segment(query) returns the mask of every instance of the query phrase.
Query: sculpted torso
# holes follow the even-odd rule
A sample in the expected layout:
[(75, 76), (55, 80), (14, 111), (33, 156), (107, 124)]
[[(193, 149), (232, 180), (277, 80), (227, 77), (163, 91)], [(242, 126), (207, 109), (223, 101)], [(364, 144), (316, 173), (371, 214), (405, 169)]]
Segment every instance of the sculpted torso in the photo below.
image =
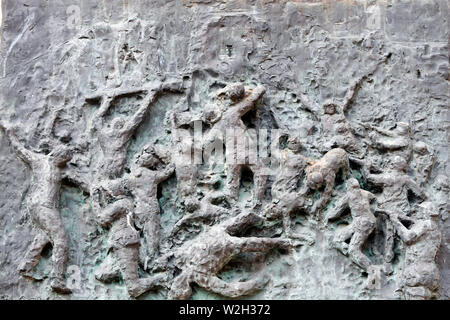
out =
[(29, 203), (42, 205), (51, 208), (57, 208), (59, 204), (61, 173), (59, 168), (55, 165), (50, 157), (46, 156), (36, 156), (36, 158), (31, 165), (33, 174), (32, 183), (28, 200)]

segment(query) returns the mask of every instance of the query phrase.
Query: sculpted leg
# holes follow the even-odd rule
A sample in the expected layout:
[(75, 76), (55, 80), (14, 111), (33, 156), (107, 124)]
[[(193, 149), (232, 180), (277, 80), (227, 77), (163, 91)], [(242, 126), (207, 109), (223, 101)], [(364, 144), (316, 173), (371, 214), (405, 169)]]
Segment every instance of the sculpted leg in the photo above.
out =
[(369, 258), (362, 252), (362, 248), (370, 233), (373, 229), (369, 232), (365, 232), (360, 230), (356, 230), (350, 242), (349, 247), (349, 255), (353, 262), (360, 266), (362, 268), (367, 271), (370, 266), (371, 266), (371, 262)]
[(192, 292), (191, 286), (190, 286), (192, 279), (192, 275), (190, 271), (184, 271), (173, 280), (171, 288), (168, 294), (168, 298), (172, 300), (183, 300), (187, 299), (191, 296)]
[(115, 253), (112, 253), (107, 255), (105, 259), (97, 268), (95, 272), (95, 278), (100, 281), (104, 282), (108, 282), (113, 280), (114, 279), (119, 276), (120, 272), (116, 259), (113, 257)]
[(160, 210), (158, 201), (155, 198), (150, 205), (145, 208), (147, 209), (144, 214), (148, 216), (144, 218), (145, 223), (143, 227), (144, 243), (140, 248), (141, 252), (141, 258), (145, 258), (146, 260), (153, 259), (157, 254), (159, 249), (160, 239)]
[(255, 188), (255, 193), (254, 198), (255, 204), (260, 204), (264, 196), (268, 176), (255, 173), (254, 179), (255, 183), (254, 182)]
[(241, 281), (226, 282), (216, 276), (210, 276), (200, 275), (195, 277), (194, 282), (198, 284), (201, 287), (209, 291), (226, 297), (235, 298), (244, 296), (252, 294), (258, 291), (263, 289), (270, 279), (265, 273), (253, 279), (247, 281), (239, 282)]
[(226, 184), (227, 192), (230, 198), (236, 200), (238, 199), (239, 194), (240, 178), (242, 166), (240, 165), (229, 165), (227, 169), (227, 182)]
[(333, 246), (344, 254), (347, 254), (348, 249), (348, 245), (345, 241), (349, 239), (350, 239), (354, 232), (353, 229), (353, 225), (349, 225), (337, 231), (333, 239)]
[(137, 245), (120, 248), (117, 252), (117, 256), (119, 264), (120, 272), (121, 273), (129, 294), (131, 297), (135, 298), (152, 289), (159, 285), (163, 281), (165, 277), (161, 275), (145, 278), (139, 278), (138, 271), (138, 261), (139, 249)]
[(237, 239), (238, 248), (240, 252), (261, 252), (269, 250), (274, 248), (278, 248), (289, 249), (291, 246), (291, 242), (289, 239), (271, 238), (267, 238), (249, 237), (247, 238), (234, 238)]
[(46, 245), (50, 242), (49, 238), (43, 232), (39, 230), (37, 235), (36, 235), (29, 248), (19, 267), (18, 271), (22, 276), (31, 277), (30, 273), (39, 261), (42, 251)]
[(394, 231), (394, 227), (390, 219), (385, 219), (385, 236), (384, 255), (384, 259), (386, 263), (391, 263), (394, 257), (394, 235), (395, 237)]
[(65, 279), (66, 265), (68, 258), (68, 254), (67, 239), (63, 224), (58, 210), (42, 207), (39, 212), (39, 223), (42, 228), (48, 235), (53, 246), (52, 253), (52, 271), (50, 276), (51, 280), (51, 286), (53, 290), (62, 293), (70, 293), (70, 291), (65, 285)]

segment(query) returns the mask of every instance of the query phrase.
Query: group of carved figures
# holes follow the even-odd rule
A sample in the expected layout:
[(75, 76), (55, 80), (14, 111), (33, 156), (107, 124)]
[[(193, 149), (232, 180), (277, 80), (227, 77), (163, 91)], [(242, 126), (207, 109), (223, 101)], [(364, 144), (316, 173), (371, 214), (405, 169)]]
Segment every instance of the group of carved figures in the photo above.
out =
[[(322, 107), (316, 105), (300, 93), (301, 105), (319, 117), (322, 127), (321, 159), (311, 159), (302, 155), (302, 141), (293, 134), (288, 134), (286, 146), (280, 153), (280, 169), (273, 178), (270, 202), (263, 200), (268, 178), (258, 164), (249, 166), (254, 175), (254, 205), (243, 210), (237, 202), (242, 168), (246, 165), (230, 164), (226, 166), (227, 177), (224, 190), (207, 192), (202, 198), (195, 191), (198, 178), (195, 165), (179, 163), (175, 165), (178, 153), (160, 149), (149, 143), (133, 157), (127, 171), (127, 151), (130, 140), (145, 117), (149, 108), (162, 92), (183, 92), (182, 82), (160, 82), (156, 85), (136, 90), (110, 90), (87, 99), (101, 102), (88, 127), (92, 145), (97, 140), (101, 151), (92, 155), (91, 175), (83, 177), (67, 167), (77, 150), (66, 145), (58, 145), (48, 154), (30, 151), (18, 139), (16, 129), (4, 122), (2, 126), (17, 154), (32, 170), (32, 179), (26, 206), (35, 225), (36, 235), (19, 269), (21, 275), (31, 277), (43, 249), (50, 242), (52, 246), (52, 271), (50, 277), (52, 290), (61, 293), (71, 293), (65, 283), (66, 263), (68, 259), (67, 238), (59, 210), (60, 187), (63, 177), (73, 180), (89, 193), (93, 212), (99, 224), (109, 231), (108, 255), (95, 270), (96, 280), (107, 282), (121, 276), (132, 298), (158, 287), (166, 287), (170, 299), (187, 299), (192, 293), (191, 285), (195, 284), (209, 291), (228, 297), (244, 296), (262, 289), (271, 278), (263, 271), (249, 280), (225, 282), (217, 275), (233, 257), (244, 252), (264, 252), (276, 248), (289, 249), (298, 245), (314, 245), (314, 235), (291, 231), (290, 213), (302, 210), (328, 225), (349, 209), (351, 214), (351, 223), (336, 230), (331, 243), (371, 277), (378, 272), (391, 273), (389, 266), (394, 258), (393, 244), (396, 235), (404, 242), (404, 249), (400, 288), (407, 298), (434, 298), (439, 288), (439, 274), (435, 261), (440, 242), (440, 234), (436, 220), (438, 213), (422, 189), (432, 167), (432, 151), (426, 144), (411, 141), (408, 124), (400, 123), (393, 130), (383, 130), (365, 125), (366, 129), (372, 129), (369, 137), (373, 150), (388, 150), (390, 168), (381, 170), (365, 159), (365, 152), (344, 114), (364, 76), (352, 85), (342, 104), (328, 100)], [(216, 92), (214, 106), (205, 108), (201, 119), (213, 129), (246, 128), (241, 117), (254, 108), (265, 93), (264, 86), (251, 88), (235, 82)], [(185, 215), (173, 226), (172, 238), (185, 226), (195, 221), (203, 222), (203, 232), (169, 252), (159, 253), (160, 235), (160, 206), (157, 195), (158, 185), (175, 173), (177, 179), (178, 207)], [(111, 121), (105, 120), (114, 98), (134, 93), (144, 94), (140, 108), (129, 118), (117, 116)], [(384, 263), (376, 265), (362, 250), (377, 226), (377, 218), (384, 220)], [(281, 219), (284, 232), (280, 238), (241, 236), (249, 227), (262, 224), (266, 219)], [(191, 124), (196, 117), (188, 112), (171, 112), (169, 118), (173, 130)], [(382, 187), (378, 196), (362, 189), (359, 181)], [(407, 173), (408, 163), (414, 164), (419, 183), (414, 182)], [(335, 180), (341, 174), (345, 191), (335, 191)], [(411, 207), (407, 191), (414, 193), (421, 201)], [(360, 168), (358, 180), (353, 176), (350, 161)], [(207, 134), (200, 148), (207, 148), (213, 139)], [(139, 276), (139, 266), (152, 275), (147, 277)], [(231, 204), (229, 208), (217, 205), (223, 198)], [(185, 148), (173, 137), (174, 150)]]

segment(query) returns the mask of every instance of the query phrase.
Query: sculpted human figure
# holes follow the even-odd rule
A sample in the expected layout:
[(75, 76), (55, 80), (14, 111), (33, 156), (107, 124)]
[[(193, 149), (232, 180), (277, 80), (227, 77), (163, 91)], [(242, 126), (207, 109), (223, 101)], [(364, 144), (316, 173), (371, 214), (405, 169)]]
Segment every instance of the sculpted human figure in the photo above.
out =
[(233, 214), (232, 210), (223, 207), (218, 205), (214, 204), (218, 200), (225, 200), (225, 195), (220, 192), (211, 192), (204, 196), (200, 201), (193, 197), (185, 198), (184, 204), (184, 208), (186, 212), (184, 216), (175, 224), (171, 232), (172, 237), (176, 235), (185, 225), (198, 221), (210, 221), (214, 222), (222, 218), (228, 218)]
[(326, 152), (334, 148), (339, 148), (343, 149), (353, 156), (361, 159), (365, 153), (353, 134), (353, 130), (346, 117), (345, 113), (350, 106), (357, 92), (359, 87), (364, 80), (377, 69), (378, 66), (385, 61), (390, 55), (386, 55), (376, 63), (372, 70), (358, 79), (353, 81), (352, 82), (344, 98), (342, 104), (332, 99), (325, 101), (322, 106), (319, 105), (313, 102), (305, 95), (300, 93), (299, 98), (305, 108), (315, 114), (318, 119), (319, 117), (322, 127), (322, 144), (319, 149), (322, 152)]
[(140, 278), (138, 272), (138, 267), (140, 240), (139, 232), (135, 229), (133, 211), (133, 202), (126, 194), (126, 189), (121, 179), (114, 180), (103, 180), (100, 185), (95, 185), (94, 190), (93, 198), (94, 211), (101, 226), (105, 227), (109, 227), (108, 254), (104, 261), (98, 266), (95, 275), (96, 279), (103, 282), (109, 282), (121, 275), (131, 297), (136, 297), (160, 285), (165, 280), (165, 276), (161, 274), (145, 278)]
[(160, 208), (157, 196), (157, 191), (158, 185), (167, 179), (174, 173), (175, 167), (172, 163), (163, 167), (165, 161), (159, 157), (155, 149), (151, 146), (147, 146), (136, 156), (131, 168), (130, 174), (126, 175), (124, 179), (124, 183), (134, 199), (134, 214), (135, 218), (142, 229), (144, 237), (144, 243), (141, 247), (141, 260), (145, 260), (144, 265), (150, 260), (155, 257), (158, 252), (160, 239)]
[(418, 182), (422, 187), (428, 182), (431, 172), (435, 163), (435, 158), (433, 149), (422, 141), (413, 143), (413, 156), (411, 162), (411, 168), (415, 171)]
[(307, 166), (313, 163), (312, 160), (300, 154), (302, 146), (300, 139), (295, 136), (290, 136), (287, 141), (286, 148), (280, 152), (280, 171), (277, 175), (272, 185), (272, 203), (265, 208), (265, 216), (271, 218), (282, 217), (284, 231), (287, 237), (307, 241), (309, 245), (314, 242), (313, 238), (308, 234), (292, 233), (290, 214), (297, 209), (305, 209), (306, 203), (303, 194), (297, 190), (300, 182)]
[(24, 147), (19, 141), (14, 130), (1, 123), (0, 125), (5, 131), (18, 157), (26, 163), (31, 168), (32, 174), (32, 179), (28, 194), (26, 198), (26, 207), (36, 227), (37, 234), (29, 248), (19, 267), (19, 273), (25, 276), (32, 277), (31, 273), (33, 269), (39, 261), (42, 251), (47, 244), (51, 242), (52, 248), (52, 270), (50, 276), (51, 281), (50, 284), (53, 290), (60, 293), (69, 293), (72, 291), (66, 287), (65, 280), (66, 265), (68, 257), (67, 239), (64, 227), (58, 207), (59, 207), (61, 180), (61, 174), (62, 170), (72, 157), (72, 150), (66, 146), (60, 145), (56, 147), (47, 155), (33, 152)]
[[(336, 148), (329, 151), (320, 159), (316, 161), (311, 165), (306, 168), (306, 185), (303, 190), (311, 189), (309, 190), (318, 190), (323, 186), (325, 187), (321, 198), (313, 205), (312, 212), (319, 214), (326, 204), (332, 193), (336, 176), (336, 175), (341, 168), (345, 176), (348, 172), (349, 168), (349, 162), (347, 154), (344, 149)], [(302, 193), (306, 193), (306, 191), (301, 191)]]
[(260, 222), (262, 218), (250, 212), (245, 212), (228, 219), (207, 229), (195, 238), (186, 242), (174, 252), (160, 259), (159, 263), (162, 267), (166, 266), (169, 259), (173, 257), (177, 268), (181, 269), (181, 273), (174, 278), (168, 295), (169, 299), (188, 299), (192, 293), (191, 284), (195, 283), (206, 290), (228, 297), (238, 297), (248, 295), (263, 288), (270, 279), (263, 273), (250, 280), (226, 282), (216, 276), (230, 260), (237, 255), (244, 252), (263, 252), (275, 248), (287, 249), (291, 247), (289, 239), (257, 237), (239, 237), (235, 235)]
[(193, 160), (193, 148), (200, 148), (203, 146), (196, 146), (193, 142), (190, 131), (181, 127), (185, 126), (189, 127), (194, 119), (190, 112), (176, 113), (172, 111), (169, 115), (169, 119), (172, 136), (172, 142), (174, 150), (173, 155), (173, 160), (176, 166), (177, 184), (177, 195), (182, 198), (191, 196), (195, 189), (197, 184), (198, 174), (198, 169)]
[[(129, 142), (132, 136), (144, 119), (149, 108), (161, 92), (166, 91), (179, 91), (179, 83), (175, 82), (169, 82), (163, 83), (159, 82), (150, 88), (131, 90), (117, 90), (107, 91), (104, 96), (100, 96), (102, 100), (100, 108), (93, 117), (93, 127), (97, 133), (99, 143), (101, 148), (102, 154), (97, 166), (97, 170), (96, 174), (104, 177), (115, 178), (119, 177), (123, 170), (126, 160), (126, 153)], [(105, 117), (112, 104), (113, 100), (117, 97), (137, 93), (147, 93), (142, 102), (140, 107), (130, 119), (126, 119), (122, 117), (117, 117), (112, 120), (110, 124), (106, 123)], [(90, 97), (91, 100), (98, 97)]]
[[(381, 195), (377, 197), (378, 207), (382, 210), (387, 210), (394, 211), (405, 216), (409, 215), (410, 207), (408, 197), (408, 190), (423, 199), (426, 197), (424, 191), (408, 176), (406, 172), (408, 165), (405, 159), (399, 156), (395, 156), (391, 162), (391, 168), (385, 172), (378, 174), (372, 174), (364, 165), (365, 178), (370, 182), (383, 188)], [(385, 241), (385, 250), (384, 254), (385, 262), (391, 262), (394, 257), (393, 247), (394, 243), (394, 231), (390, 220), (386, 220)]]
[(369, 137), (373, 143), (373, 146), (378, 149), (387, 150), (394, 152), (396, 156), (400, 156), (409, 161), (411, 156), (412, 146), (412, 142), (411, 138), (410, 127), (408, 123), (402, 122), (398, 122), (394, 129), (386, 130), (372, 126), (366, 124), (365, 126), (371, 128), (373, 131), (369, 133)]
[[(369, 192), (361, 189), (358, 181), (354, 178), (347, 179), (347, 191), (345, 196), (337, 201), (336, 207), (325, 217), (327, 221), (338, 218), (344, 212), (346, 208), (350, 209), (352, 220), (350, 224), (337, 231), (333, 239), (333, 243), (344, 255), (348, 254), (353, 262), (366, 271), (370, 271), (372, 264), (369, 258), (362, 252), (363, 246), (368, 238), (375, 228), (376, 223), (376, 219), (371, 210), (370, 201), (376, 197)], [(345, 243), (350, 238), (350, 244)]]
[[(205, 113), (205, 121), (211, 126), (211, 130), (207, 133), (203, 140), (204, 148), (208, 149), (210, 145), (215, 143), (218, 131), (223, 137), (228, 129), (233, 129), (238, 135), (240, 130), (243, 134), (247, 128), (243, 122), (242, 117), (256, 106), (257, 101), (264, 95), (266, 89), (260, 85), (253, 89), (246, 87), (240, 83), (233, 83), (218, 91), (216, 100), (217, 104), (214, 109), (208, 108), (208, 112)], [(226, 184), (227, 192), (230, 198), (236, 200), (238, 196), (241, 172), (245, 165), (237, 162), (236, 154), (233, 154), (232, 159), (227, 159), (226, 163), (227, 179)], [(262, 171), (256, 170), (253, 173), (257, 188), (256, 194), (261, 194), (261, 187), (264, 183), (264, 175)], [(253, 166), (254, 170), (257, 167)]]
[(414, 222), (410, 228), (405, 227), (399, 214), (394, 211), (389, 211), (389, 217), (397, 233), (406, 246), (404, 252), (404, 264), (401, 281), (401, 288), (407, 299), (426, 299), (437, 298), (440, 284), (439, 277), (439, 270), (436, 264), (436, 258), (441, 242), (441, 234), (438, 226), (437, 219), (439, 215), (432, 203), (427, 201), (422, 203), (415, 212)]
[(302, 144), (299, 138), (295, 136), (289, 136), (286, 142), (286, 148), (280, 151), (280, 165), (279, 163), (280, 172), (278, 172), (272, 185), (272, 198), (279, 200), (287, 193), (296, 192), (302, 175), (303, 175), (307, 166), (314, 161), (300, 154), (302, 148)]

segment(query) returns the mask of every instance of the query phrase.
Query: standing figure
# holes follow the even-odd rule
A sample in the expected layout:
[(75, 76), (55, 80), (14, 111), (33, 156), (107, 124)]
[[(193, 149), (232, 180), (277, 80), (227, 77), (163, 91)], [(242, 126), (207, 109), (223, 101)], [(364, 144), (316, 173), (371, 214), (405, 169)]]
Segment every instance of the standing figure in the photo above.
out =
[[(134, 133), (145, 118), (146, 113), (161, 92), (170, 90), (173, 91), (180, 91), (177, 89), (178, 83), (167, 82), (169, 83), (159, 83), (151, 88), (145, 89), (127, 90), (123, 91), (117, 90), (108, 91), (102, 99), (101, 106), (94, 116), (93, 121), (93, 128), (97, 133), (98, 138), (102, 153), (97, 165), (97, 170), (96, 174), (103, 178), (108, 177), (112, 179), (120, 176), (126, 163), (128, 144)], [(126, 120), (120, 116), (113, 119), (111, 124), (106, 124), (105, 119), (114, 99), (119, 96), (124, 96), (132, 94), (139, 94), (146, 93), (145, 97), (142, 101), (140, 107), (130, 119)], [(95, 99), (99, 97), (90, 97), (90, 99)]]
[(160, 275), (144, 278), (140, 278), (138, 272), (138, 267), (140, 240), (139, 232), (135, 229), (133, 215), (133, 203), (127, 196), (125, 187), (122, 179), (106, 180), (94, 186), (93, 200), (94, 210), (97, 214), (97, 218), (101, 226), (105, 227), (109, 227), (108, 254), (105, 259), (97, 268), (95, 275), (96, 279), (103, 282), (109, 282), (121, 275), (127, 288), (129, 295), (134, 298), (160, 285), (165, 279), (164, 275)]
[(339, 148), (343, 149), (353, 156), (361, 159), (365, 153), (354, 136), (352, 128), (346, 117), (345, 113), (351, 104), (361, 84), (370, 74), (374, 73), (378, 66), (385, 61), (390, 56), (388, 54), (378, 61), (372, 69), (372, 70), (358, 79), (352, 82), (344, 98), (342, 103), (332, 100), (325, 101), (322, 106), (311, 101), (306, 95), (302, 94), (299, 95), (301, 101), (305, 108), (314, 114), (318, 118), (319, 118), (322, 125), (322, 139), (323, 141), (319, 149), (322, 152), (326, 152), (334, 148)]
[(179, 113), (171, 112), (169, 115), (169, 120), (171, 128), (172, 142), (174, 149), (173, 156), (173, 161), (176, 165), (177, 185), (177, 195), (182, 198), (191, 196), (194, 192), (197, 184), (198, 176), (198, 169), (196, 163), (194, 163), (192, 155), (193, 148), (202, 148), (202, 145), (198, 146), (193, 144), (191, 132), (187, 129), (181, 128), (186, 126), (189, 127), (192, 122), (196, 120), (190, 112), (185, 112)]
[[(205, 115), (206, 121), (212, 127), (203, 140), (204, 149), (209, 149), (216, 139), (217, 131), (222, 135), (226, 133), (227, 129), (240, 130), (244, 132), (247, 128), (241, 118), (256, 106), (257, 101), (264, 95), (266, 89), (260, 85), (253, 89), (247, 88), (243, 85), (239, 83), (233, 83), (218, 91), (217, 96), (218, 105), (213, 109), (208, 111)], [(226, 159), (227, 180), (226, 185), (228, 196), (232, 199), (237, 200), (239, 189), (241, 172), (245, 165), (237, 163), (236, 155), (233, 151), (232, 159)], [(263, 170), (256, 170), (253, 172), (258, 190), (255, 193), (261, 195), (261, 186), (265, 180), (260, 174), (264, 175)], [(258, 168), (258, 166), (253, 166), (253, 168)]]
[(344, 175), (347, 175), (349, 170), (349, 162), (347, 154), (344, 149), (336, 148), (327, 152), (323, 157), (306, 168), (306, 185), (301, 193), (306, 193), (306, 189), (317, 190), (324, 186), (325, 187), (321, 199), (314, 204), (311, 212), (319, 214), (326, 204), (332, 193), (336, 176), (339, 170), (342, 169)]
[(264, 252), (274, 248), (280, 248), (287, 249), (291, 247), (291, 243), (289, 239), (257, 237), (241, 237), (235, 236), (263, 219), (251, 212), (245, 212), (212, 226), (195, 238), (186, 242), (174, 252), (162, 257), (159, 263), (162, 267), (167, 267), (169, 259), (173, 257), (176, 267), (181, 269), (181, 273), (176, 276), (172, 283), (169, 293), (169, 299), (188, 299), (192, 293), (191, 284), (195, 283), (206, 290), (231, 298), (239, 297), (251, 294), (265, 286), (270, 279), (263, 273), (252, 279), (245, 281), (226, 282), (216, 276), (230, 260), (237, 255), (246, 252)]
[(58, 207), (59, 207), (61, 180), (61, 174), (62, 170), (72, 157), (72, 150), (65, 146), (60, 145), (47, 155), (37, 153), (30, 151), (23, 146), (19, 141), (14, 130), (7, 128), (2, 124), (0, 125), (5, 131), (18, 157), (26, 163), (31, 168), (32, 174), (31, 185), (26, 200), (26, 206), (38, 233), (34, 239), (19, 267), (19, 273), (25, 276), (32, 277), (30, 274), (39, 261), (42, 251), (47, 244), (51, 242), (52, 248), (52, 270), (50, 276), (51, 281), (50, 284), (53, 290), (60, 293), (70, 293), (71, 291), (66, 287), (65, 280), (66, 265), (68, 257), (67, 237)]
[(287, 193), (296, 192), (303, 174), (304, 174), (305, 170), (308, 165), (313, 164), (314, 161), (300, 154), (302, 148), (302, 144), (299, 138), (295, 136), (290, 136), (287, 140), (285, 149), (280, 152), (280, 163), (279, 165), (280, 171), (277, 175), (272, 185), (272, 199), (279, 201), (282, 199), (283, 195)]
[(390, 211), (389, 217), (393, 224), (399, 236), (406, 246), (404, 260), (404, 268), (402, 272), (402, 278), (401, 288), (407, 299), (427, 299), (438, 298), (440, 281), (439, 280), (439, 270), (436, 264), (436, 258), (441, 242), (441, 235), (437, 221), (439, 214), (431, 202), (423, 202), (416, 211), (416, 218), (412, 226), (408, 229), (402, 224), (401, 219), (395, 211)]
[(145, 269), (149, 260), (153, 259), (157, 255), (160, 241), (160, 207), (157, 196), (158, 185), (170, 177), (174, 172), (175, 168), (173, 164), (169, 164), (163, 169), (163, 161), (157, 154), (153, 147), (149, 146), (144, 148), (142, 152), (137, 155), (132, 165), (130, 174), (125, 177), (125, 184), (133, 196), (135, 209), (134, 213), (139, 225), (142, 226), (144, 237), (144, 243), (141, 247), (141, 261), (144, 261)]
[(302, 144), (298, 137), (292, 136), (287, 139), (286, 149), (282, 150), (280, 156), (280, 171), (277, 175), (272, 185), (272, 203), (267, 206), (265, 210), (265, 216), (271, 218), (282, 217), (283, 226), (285, 233), (288, 238), (293, 238), (301, 240), (305, 240), (311, 245), (314, 241), (311, 235), (292, 232), (290, 215), (297, 209), (305, 209), (305, 202), (304, 195), (297, 191), (301, 180), (307, 166), (313, 163), (312, 159), (307, 158), (300, 154)]
[[(394, 211), (405, 216), (409, 215), (410, 207), (408, 197), (408, 190), (423, 199), (425, 199), (425, 193), (406, 173), (407, 167), (407, 163), (405, 159), (399, 156), (395, 156), (392, 160), (390, 169), (384, 173), (376, 174), (370, 173), (366, 166), (363, 166), (366, 180), (383, 188), (381, 195), (377, 198), (379, 210), (385, 210)], [(394, 253), (393, 249), (394, 243), (394, 232), (392, 224), (390, 220), (386, 220), (385, 241), (385, 249), (384, 254), (385, 262), (388, 263), (392, 261), (394, 257)]]
[[(350, 208), (352, 219), (351, 223), (336, 233), (333, 239), (334, 246), (344, 254), (348, 254), (353, 262), (359, 266), (365, 271), (369, 271), (372, 264), (368, 257), (362, 251), (364, 245), (369, 236), (375, 228), (376, 223), (376, 219), (371, 210), (370, 201), (376, 197), (371, 193), (361, 189), (358, 181), (354, 178), (347, 179), (347, 192), (345, 196), (339, 200), (336, 206), (326, 218), (327, 221), (337, 218), (344, 212), (346, 208)], [(350, 244), (345, 243), (350, 238)]]

